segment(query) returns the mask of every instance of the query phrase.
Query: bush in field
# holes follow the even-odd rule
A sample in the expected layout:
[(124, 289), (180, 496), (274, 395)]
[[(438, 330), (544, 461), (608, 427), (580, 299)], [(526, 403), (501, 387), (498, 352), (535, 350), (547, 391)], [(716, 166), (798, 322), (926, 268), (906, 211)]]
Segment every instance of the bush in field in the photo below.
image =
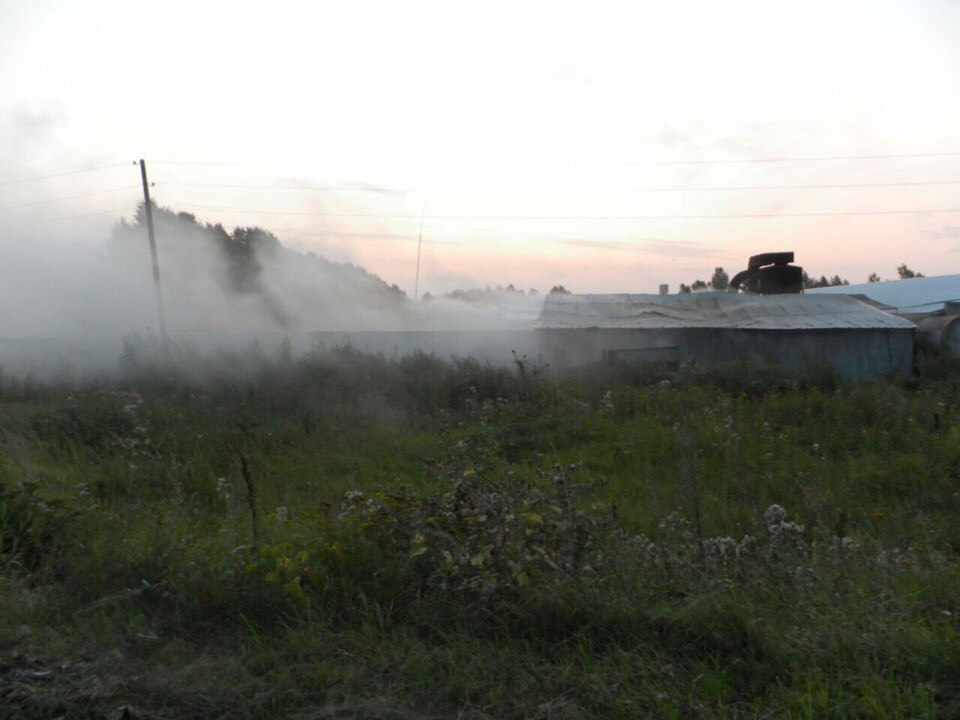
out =
[(0, 569), (5, 565), (13, 565), (29, 570), (36, 570), (52, 551), (58, 541), (63, 540), (66, 534), (70, 517), (73, 513), (59, 500), (43, 500), (38, 495), (35, 483), (0, 483)]
[(40, 413), (33, 418), (32, 426), (38, 438), (60, 448), (75, 445), (96, 451), (101, 451), (142, 434), (144, 429), (138, 422), (135, 411), (143, 402), (138, 392), (104, 391), (72, 394), (64, 405)]
[(442, 469), (449, 479), (447, 492), (419, 497), (398, 493), (350, 491), (339, 505), (324, 505), (294, 518), (285, 507), (279, 510), (275, 519), (285, 527), (283, 542), (262, 548), (250, 566), (265, 573), (265, 579), (319, 604), (320, 611), (327, 602), (349, 613), (361, 595), (396, 608), (453, 603), (468, 615), (474, 615), (492, 601), (517, 601), (529, 587), (578, 588), (595, 583), (604, 570), (605, 557), (600, 546), (614, 515), (610, 506), (583, 504), (591, 485), (573, 481), (574, 468), (555, 467), (527, 481), (510, 474), (498, 479), (455, 468)]

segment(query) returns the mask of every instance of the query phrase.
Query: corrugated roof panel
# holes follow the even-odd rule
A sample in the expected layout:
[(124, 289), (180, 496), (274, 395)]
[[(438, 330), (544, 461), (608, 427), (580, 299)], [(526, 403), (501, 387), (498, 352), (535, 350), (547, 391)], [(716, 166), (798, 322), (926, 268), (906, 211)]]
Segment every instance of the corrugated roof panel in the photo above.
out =
[(540, 328), (658, 328), (687, 327), (786, 330), (797, 329), (859, 329), (894, 328), (913, 329), (912, 323), (848, 295), (781, 295), (769, 296), (737, 294), (721, 292), (709, 292), (678, 295), (618, 294), (602, 295), (549, 295), (545, 300), (538, 323)]

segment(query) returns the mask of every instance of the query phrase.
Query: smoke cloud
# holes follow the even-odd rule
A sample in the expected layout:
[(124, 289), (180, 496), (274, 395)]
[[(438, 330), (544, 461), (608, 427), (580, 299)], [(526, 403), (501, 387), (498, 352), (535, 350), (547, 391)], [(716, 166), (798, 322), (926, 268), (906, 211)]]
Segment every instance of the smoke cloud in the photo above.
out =
[[(227, 228), (198, 221), (193, 215), (163, 208), (153, 209), (167, 325), (171, 339), (204, 349), (261, 341), (278, 343), (289, 337), (302, 349), (340, 336), (349, 341), (351, 333), (382, 333), (396, 331), (530, 330), (540, 310), (541, 298), (512, 290), (477, 291), (468, 298), (439, 297), (415, 304), (397, 287), (353, 264), (332, 262), (314, 254), (290, 250), (271, 232), (252, 227)], [(73, 239), (54, 240), (9, 233), (0, 240), (5, 262), (0, 269), (0, 302), (7, 311), (0, 319), (0, 364), (13, 373), (46, 376), (115, 372), (125, 336), (158, 337), (159, 327), (145, 217), (141, 204), (130, 219), (118, 222), (106, 238), (81, 243)]]

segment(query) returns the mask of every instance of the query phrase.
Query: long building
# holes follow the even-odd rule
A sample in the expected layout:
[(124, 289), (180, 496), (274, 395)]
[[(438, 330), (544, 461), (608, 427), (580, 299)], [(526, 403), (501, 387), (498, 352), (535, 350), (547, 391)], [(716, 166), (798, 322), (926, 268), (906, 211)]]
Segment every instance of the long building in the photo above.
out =
[(548, 295), (538, 322), (541, 354), (555, 367), (568, 368), (599, 361), (713, 365), (743, 360), (760, 365), (777, 365), (803, 372), (822, 367), (834, 367), (844, 378), (859, 379), (912, 371), (914, 324), (859, 299), (848, 295), (753, 295), (716, 292), (671, 295), (623, 294), (611, 295)]
[[(458, 328), (379, 331), (267, 332), (226, 335), (192, 335), (179, 338), (198, 351), (221, 347), (244, 348), (256, 341), (263, 352), (273, 352), (285, 345), (300, 353), (318, 346), (331, 347), (350, 345), (358, 350), (400, 357), (419, 351), (443, 357), (468, 357), (496, 365), (511, 365), (518, 359), (561, 371), (598, 362), (656, 362), (671, 365), (692, 364), (707, 366), (743, 360), (759, 365), (778, 365), (802, 372), (830, 365), (847, 378), (858, 379), (912, 371), (915, 324), (855, 296), (803, 294), (763, 295), (707, 292), (681, 295), (618, 294), (614, 295), (547, 295), (537, 320), (511, 321), (506, 328), (480, 327), (467, 321)], [(18, 373), (60, 377), (93, 369), (108, 373), (121, 352), (119, 339), (112, 341), (0, 341), (0, 361)], [(940, 344), (960, 347), (960, 322), (942, 331)], [(98, 355), (87, 357), (91, 348), (98, 349)], [(933, 319), (954, 322), (957, 317)]]

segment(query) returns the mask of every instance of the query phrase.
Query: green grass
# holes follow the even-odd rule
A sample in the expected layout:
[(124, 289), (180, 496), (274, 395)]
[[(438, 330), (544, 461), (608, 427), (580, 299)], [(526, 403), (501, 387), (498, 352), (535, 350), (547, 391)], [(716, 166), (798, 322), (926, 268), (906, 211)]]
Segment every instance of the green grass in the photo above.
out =
[(65, 387), (7, 380), (0, 403), (0, 717), (101, 718), (128, 704), (144, 717), (787, 718), (948, 718), (960, 715), (960, 368), (925, 365), (919, 379), (848, 385), (825, 373), (816, 381), (768, 369), (728, 368), (715, 371), (595, 368), (558, 380), (524, 365), (513, 371), (419, 356), (390, 361), (345, 348), (292, 361), (251, 352), (203, 358), (183, 351), (164, 369), (125, 362), (123, 378), (110, 384)]

